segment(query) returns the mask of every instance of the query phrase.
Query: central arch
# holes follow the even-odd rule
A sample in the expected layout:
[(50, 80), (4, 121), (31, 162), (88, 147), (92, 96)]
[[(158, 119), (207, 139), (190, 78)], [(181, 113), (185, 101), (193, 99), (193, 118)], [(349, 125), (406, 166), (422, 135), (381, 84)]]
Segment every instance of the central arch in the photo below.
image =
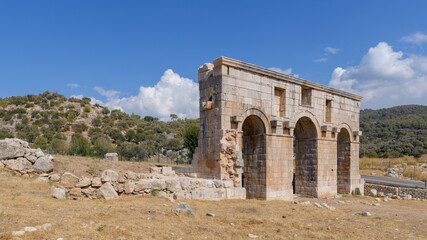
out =
[(317, 131), (316, 127), (312, 120), (308, 117), (302, 117), (296, 122), (294, 133), (294, 175), (293, 186), (294, 194), (304, 195), (316, 197), (317, 193), (316, 189), (318, 184), (317, 179), (318, 152)]
[(243, 137), (242, 135), (243, 148), (242, 150), (244, 162), (244, 171), (242, 175), (242, 184), (246, 191), (246, 195), (247, 199), (255, 198), (258, 199), (265, 199), (266, 195), (266, 129), (262, 120), (257, 115), (249, 115), (244, 121), (242, 125)]

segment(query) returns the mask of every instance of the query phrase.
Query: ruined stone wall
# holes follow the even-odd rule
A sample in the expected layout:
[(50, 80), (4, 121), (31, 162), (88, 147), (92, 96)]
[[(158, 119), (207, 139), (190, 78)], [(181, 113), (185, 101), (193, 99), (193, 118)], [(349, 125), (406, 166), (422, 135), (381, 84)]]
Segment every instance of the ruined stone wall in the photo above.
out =
[(364, 189), (365, 195), (372, 195), (371, 193), (371, 189), (375, 189), (376, 190), (378, 194), (382, 193), (386, 195), (389, 194), (396, 196), (400, 196), (409, 195), (413, 198), (427, 199), (427, 189), (412, 188), (396, 187), (382, 185), (365, 183)]

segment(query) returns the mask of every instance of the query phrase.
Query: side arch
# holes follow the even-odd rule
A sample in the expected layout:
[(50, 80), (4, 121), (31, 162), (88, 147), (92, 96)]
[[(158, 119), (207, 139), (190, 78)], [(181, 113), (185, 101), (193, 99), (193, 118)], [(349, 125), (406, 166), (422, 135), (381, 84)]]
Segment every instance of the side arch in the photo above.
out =
[(242, 124), (242, 154), (244, 165), (242, 176), (242, 185), (246, 190), (246, 195), (247, 199), (266, 199), (266, 152), (267, 148), (266, 143), (266, 128), (261, 118), (256, 115), (250, 115), (245, 118)]
[[(244, 111), (243, 118), (245, 120), (250, 116), (256, 116), (263, 122), (265, 129), (265, 134), (270, 134), (271, 129), (269, 121), (265, 113), (259, 109), (255, 108), (250, 108)], [(239, 124), (238, 130), (239, 132), (243, 131), (243, 124)]]

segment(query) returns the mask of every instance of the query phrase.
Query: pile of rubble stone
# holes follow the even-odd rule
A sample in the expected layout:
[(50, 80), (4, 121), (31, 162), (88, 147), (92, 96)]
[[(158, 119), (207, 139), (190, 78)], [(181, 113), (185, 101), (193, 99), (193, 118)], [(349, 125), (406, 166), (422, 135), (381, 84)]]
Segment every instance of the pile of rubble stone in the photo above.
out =
[(51, 156), (47, 156), (39, 149), (31, 149), (28, 142), (18, 139), (14, 138), (12, 139), (8, 139), (0, 140), (0, 169), (5, 167), (11, 170), (16, 171), (22, 174), (28, 174), (33, 172), (38, 173), (47, 173), (53, 171), (53, 167), (52, 162), (53, 158)]
[(56, 174), (46, 175), (45, 178), (53, 182), (58, 186), (54, 190), (53, 198), (63, 198), (68, 197), (74, 199), (86, 198), (91, 199), (103, 198), (108, 200), (117, 198), (122, 195), (135, 195), (154, 196), (167, 198), (171, 200), (186, 199), (214, 200), (244, 198), (246, 197), (245, 189), (240, 187), (234, 187), (232, 181), (214, 180), (190, 177), (195, 175), (190, 174), (187, 176), (177, 176), (171, 167), (150, 167), (150, 173), (135, 173), (131, 171), (127, 171), (121, 177), (115, 170), (105, 170), (100, 177), (78, 177), (68, 172), (61, 175)]
[(94, 177), (78, 177), (68, 171), (61, 175), (53, 173), (52, 156), (47, 156), (39, 149), (31, 149), (27, 142), (17, 139), (0, 140), (0, 168), (7, 168), (21, 174), (40, 174), (36, 180), (53, 183), (53, 197), (61, 199), (68, 197), (72, 199), (94, 199), (103, 198), (108, 200), (117, 198), (122, 195), (147, 195), (167, 198), (171, 200), (180, 199), (218, 200), (225, 199), (246, 199), (246, 190), (241, 187), (234, 187), (234, 182), (230, 180), (218, 180), (197, 178), (197, 174), (193, 173), (183, 174), (178, 175), (173, 171), (171, 167), (150, 167), (150, 173), (136, 173), (129, 171), (122, 175), (113, 170), (105, 170), (100, 176)]

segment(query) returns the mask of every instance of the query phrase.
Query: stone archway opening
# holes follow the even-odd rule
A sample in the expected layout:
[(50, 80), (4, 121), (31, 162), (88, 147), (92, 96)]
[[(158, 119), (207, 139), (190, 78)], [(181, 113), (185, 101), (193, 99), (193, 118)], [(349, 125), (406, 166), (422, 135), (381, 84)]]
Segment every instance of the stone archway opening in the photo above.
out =
[(351, 174), (350, 169), (351, 157), (350, 134), (346, 128), (342, 128), (338, 134), (337, 141), (337, 192), (340, 194), (346, 194), (350, 193), (350, 176)]
[(246, 190), (246, 195), (247, 199), (266, 199), (266, 130), (263, 121), (258, 116), (250, 115), (244, 121), (242, 127), (243, 134), (242, 139), (243, 145), (242, 150), (244, 163), (244, 167), (242, 177), (242, 185)]
[(294, 194), (316, 197), (318, 153), (317, 152), (318, 147), (316, 127), (310, 118), (306, 117), (302, 117), (296, 122), (294, 133), (294, 167), (293, 190)]

